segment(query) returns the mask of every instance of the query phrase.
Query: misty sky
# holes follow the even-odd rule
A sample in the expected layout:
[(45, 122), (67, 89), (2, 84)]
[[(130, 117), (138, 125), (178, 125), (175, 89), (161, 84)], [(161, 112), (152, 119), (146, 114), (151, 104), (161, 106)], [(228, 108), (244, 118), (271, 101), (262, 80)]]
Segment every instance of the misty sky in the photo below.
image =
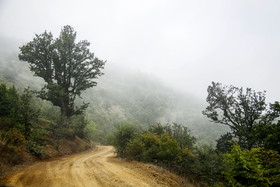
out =
[(78, 32), (78, 39), (86, 39), (91, 42), (92, 51), (101, 59), (107, 60), (107, 67), (111, 64), (120, 64), (152, 74), (166, 82), (169, 86), (179, 88), (204, 99), (207, 95), (207, 86), (213, 81), (239, 86), (250, 87), (258, 91), (266, 90), (269, 101), (280, 100), (280, 51), (280, 0), (219, 0), (195, 0), (191, 1), (183, 0), (83, 0), (0, 0), (0, 34), (5, 37), (10, 38), (23, 42), (28, 42), (34, 37), (35, 33), (39, 34), (46, 30), (51, 31), (56, 37), (63, 26), (69, 24)]

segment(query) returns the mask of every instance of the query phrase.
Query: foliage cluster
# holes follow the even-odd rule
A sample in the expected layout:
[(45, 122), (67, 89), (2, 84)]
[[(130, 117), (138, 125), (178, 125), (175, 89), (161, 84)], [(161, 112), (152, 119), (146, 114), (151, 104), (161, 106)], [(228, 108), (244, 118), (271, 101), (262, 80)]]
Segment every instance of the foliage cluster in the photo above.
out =
[[(207, 145), (200, 147), (194, 146), (195, 140), (191, 135), (189, 130), (181, 125), (175, 123), (171, 125), (169, 124), (164, 126), (160, 124), (153, 125), (146, 131), (141, 130), (132, 125), (118, 125), (113, 136), (112, 142), (117, 151), (118, 155), (130, 159), (156, 164), (162, 166), (180, 174), (201, 182), (203, 184), (213, 186), (225, 186), (229, 185), (238, 186), (268, 186), (279, 184), (280, 180), (280, 155), (274, 150), (269, 150), (262, 147), (254, 148), (247, 150), (241, 149), (240, 145), (233, 142), (219, 142), (216, 149)], [(222, 148), (230, 152), (224, 154), (220, 152)], [(231, 139), (229, 134), (225, 134), (225, 139)]]
[(214, 122), (226, 125), (230, 127), (232, 131), (221, 136), (217, 141), (216, 152), (220, 154), (224, 157), (225, 170), (222, 172), (227, 182), (233, 186), (263, 186), (280, 185), (280, 166), (279, 168), (280, 160), (279, 150), (280, 146), (280, 122), (279, 118), (280, 114), (280, 105), (277, 101), (273, 104), (266, 104), (265, 99), (265, 92), (256, 92), (248, 87), (245, 92), (243, 88), (239, 88), (232, 86), (224, 86), (220, 83), (211, 82), (213, 83), (208, 88), (208, 94), (207, 101), (209, 104), (203, 113)]
[(37, 134), (35, 136), (35, 131), (39, 130), (36, 125), (38, 122), (39, 110), (35, 108), (33, 104), (32, 93), (29, 88), (24, 90), (24, 92), (20, 95), (17, 91), (15, 87), (7, 88), (5, 84), (0, 84), (0, 121), (1, 139), (4, 146), (2, 151), (6, 151), (8, 150), (15, 151), (22, 150), (22, 148), (34, 141), (39, 143), (40, 136), (36, 140)]
[(119, 156), (122, 156), (127, 158), (159, 165), (183, 175), (187, 175), (201, 181), (206, 184), (213, 184), (222, 180), (221, 173), (223, 168), (222, 161), (222, 157), (216, 153), (212, 147), (206, 146), (199, 148), (194, 146), (195, 139), (191, 134), (188, 128), (179, 124), (174, 123), (165, 125), (157, 124), (153, 125), (146, 131), (140, 130), (131, 125), (121, 125), (117, 126), (112, 143), (115, 147)]
[[(95, 130), (95, 126), (93, 123), (86, 119), (86, 115), (83, 112), (81, 115), (73, 116), (71, 120), (70, 128), (64, 128), (58, 125), (60, 117), (54, 116), (53, 112), (57, 111), (55, 107), (35, 98), (32, 91), (28, 88), (24, 90), (22, 94), (19, 93), (14, 86), (9, 88), (4, 84), (0, 84), (0, 144), (1, 142), (0, 152), (19, 152), (25, 150), (39, 158), (43, 157), (45, 153), (44, 150), (44, 146), (51, 142), (48, 142), (50, 138), (56, 140), (58, 144), (62, 138), (72, 138), (76, 136), (90, 140), (92, 139), (92, 134)], [(41, 110), (37, 109), (40, 107)]]
[[(14, 87), (8, 88), (3, 84), (0, 85), (0, 129), (1, 151), (15, 150), (22, 147), (32, 154), (41, 157), (44, 155), (44, 148), (45, 144), (53, 144), (53, 139), (59, 145), (61, 139), (66, 138), (70, 139), (76, 136), (89, 140), (93, 139), (93, 134), (95, 130), (95, 124), (87, 119), (85, 113), (88, 103), (80, 103), (76, 105), (76, 97), (80, 98), (83, 91), (98, 84), (94, 79), (104, 74), (101, 71), (104, 67), (105, 62), (95, 57), (94, 53), (90, 52), (89, 47), (90, 43), (85, 40), (76, 42), (76, 33), (72, 27), (68, 25), (62, 28), (59, 37), (53, 38), (52, 33), (45, 32), (34, 37), (33, 40), (20, 47), (20, 53), (17, 55), (20, 60), (28, 62), (30, 70), (38, 77), (43, 78), (32, 88), (38, 88), (40, 83), (46, 82), (40, 91), (32, 91), (28, 88), (20, 95)], [(28, 68), (25, 63), (18, 67), (17, 61), (14, 57), (9, 59), (6, 53), (0, 58), (1, 72), (0, 81), (16, 84), (20, 84), (27, 76), (31, 77), (29, 72), (25, 72), (24, 78), (19, 81), (15, 78), (18, 72), (24, 72), (24, 68)], [(43, 100), (33, 97), (34, 93)], [(23, 81), (25, 85), (25, 87), (27, 83)]]
[(268, 186), (280, 184), (280, 156), (277, 151), (271, 150), (267, 150), (261, 147), (255, 148), (250, 149), (252, 150), (242, 150), (240, 146), (235, 144), (229, 153), (225, 154), (225, 165), (227, 166), (224, 172), (226, 178), (230, 185), (235, 186)]
[[(267, 104), (265, 101), (265, 92), (256, 92), (250, 88), (245, 89), (232, 86), (224, 86), (220, 83), (211, 82), (213, 83), (208, 88), (208, 95), (206, 100), (209, 104), (202, 113), (214, 122), (226, 125), (230, 127), (232, 131), (230, 134), (221, 137), (220, 146), (223, 140), (230, 141), (229, 138), (235, 139), (239, 143), (241, 147), (248, 150), (254, 147), (265, 146), (273, 146), (272, 149), (279, 149), (279, 145), (270, 144), (275, 140), (279, 142), (279, 124), (274, 124), (277, 119), (280, 115), (280, 105), (278, 101), (273, 104)], [(272, 133), (272, 130), (277, 130)]]
[(127, 146), (130, 141), (130, 140), (134, 139), (135, 136), (139, 133), (139, 129), (129, 124), (124, 124), (126, 125), (120, 124), (119, 123), (116, 127), (116, 130), (113, 135), (113, 139), (112, 142), (114, 146), (115, 147), (117, 152), (120, 156), (124, 156), (126, 151)]
[(159, 135), (152, 133), (145, 133), (138, 136), (130, 142), (128, 144), (125, 153), (125, 155), (131, 158), (146, 162), (159, 163), (163, 163), (167, 165), (173, 165), (178, 164), (181, 162), (183, 154), (188, 154), (187, 149), (185, 150), (186, 149), (181, 150), (177, 142), (167, 134), (166, 133)]

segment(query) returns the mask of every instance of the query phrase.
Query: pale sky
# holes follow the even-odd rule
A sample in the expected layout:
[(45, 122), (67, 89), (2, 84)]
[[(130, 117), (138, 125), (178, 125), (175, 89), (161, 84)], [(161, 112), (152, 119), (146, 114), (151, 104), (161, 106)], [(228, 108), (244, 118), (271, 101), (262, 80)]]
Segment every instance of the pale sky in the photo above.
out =
[(250, 87), (257, 91), (267, 90), (267, 97), (269, 101), (280, 100), (280, 10), (280, 1), (276, 0), (191, 0), (87, 0), (0, 0), (0, 34), (5, 37), (14, 39), (25, 43), (29, 41), (37, 34), (44, 32), (44, 30), (50, 31), (57, 37), (63, 25), (71, 25), (77, 31), (78, 39), (85, 39), (91, 42), (92, 51), (101, 59), (107, 60), (107, 67), (111, 64), (121, 64), (154, 75), (172, 87), (178, 88), (204, 99), (207, 95), (207, 87), (213, 81), (229, 85)]

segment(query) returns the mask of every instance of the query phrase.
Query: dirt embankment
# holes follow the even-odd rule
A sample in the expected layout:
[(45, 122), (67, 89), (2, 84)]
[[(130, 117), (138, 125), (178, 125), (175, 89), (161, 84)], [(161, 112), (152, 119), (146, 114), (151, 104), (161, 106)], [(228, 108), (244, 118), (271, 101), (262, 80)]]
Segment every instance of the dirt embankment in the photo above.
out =
[(178, 176), (158, 167), (133, 161), (132, 162), (128, 162), (115, 156), (113, 146), (96, 146), (96, 148), (90, 151), (69, 156), (52, 161), (38, 163), (10, 176), (7, 176), (5, 180), (0, 183), (0, 185), (15, 186), (194, 186), (184, 179)]

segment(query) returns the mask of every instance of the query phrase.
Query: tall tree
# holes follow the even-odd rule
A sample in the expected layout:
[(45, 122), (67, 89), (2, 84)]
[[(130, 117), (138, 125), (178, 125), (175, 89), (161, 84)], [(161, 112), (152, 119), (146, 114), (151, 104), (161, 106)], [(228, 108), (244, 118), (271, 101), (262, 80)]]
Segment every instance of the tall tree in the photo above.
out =
[(227, 125), (231, 128), (233, 133), (238, 140), (240, 145), (246, 149), (250, 149), (254, 146), (256, 139), (254, 136), (254, 131), (257, 126), (270, 124), (279, 116), (278, 103), (267, 105), (265, 101), (265, 92), (256, 92), (248, 87), (244, 92), (243, 88), (239, 88), (232, 86), (224, 86), (220, 83), (211, 82), (213, 84), (209, 86), (207, 91), (208, 91), (207, 101), (209, 104), (203, 112), (203, 114), (210, 118), (213, 122)]
[(24, 125), (24, 134), (26, 138), (29, 138), (32, 130), (33, 127), (34, 129), (34, 125), (38, 120), (40, 114), (40, 110), (35, 107), (34, 105), (34, 101), (33, 94), (29, 87), (27, 88), (25, 88), (20, 98), (21, 98), (21, 108), (20, 110), (21, 114), (21, 118), (20, 122)]
[(82, 90), (83, 91), (98, 84), (94, 79), (96, 79), (103, 74), (100, 69), (104, 69), (105, 61), (99, 60), (89, 49), (90, 43), (85, 40), (75, 43), (76, 37), (76, 33), (71, 26), (68, 25), (63, 27), (58, 38), (54, 39), (52, 33), (47, 33), (46, 31), (42, 34), (38, 35), (36, 34), (33, 40), (26, 44), (20, 47), (19, 59), (28, 62), (30, 66), (30, 70), (34, 72), (34, 76), (42, 77), (46, 83), (39, 93), (39, 97), (52, 102), (56, 106), (60, 107), (63, 121), (63, 126), (69, 127), (69, 120), (71, 116), (81, 113), (89, 105), (84, 103), (81, 107), (76, 107), (74, 102), (77, 96), (81, 97)]

